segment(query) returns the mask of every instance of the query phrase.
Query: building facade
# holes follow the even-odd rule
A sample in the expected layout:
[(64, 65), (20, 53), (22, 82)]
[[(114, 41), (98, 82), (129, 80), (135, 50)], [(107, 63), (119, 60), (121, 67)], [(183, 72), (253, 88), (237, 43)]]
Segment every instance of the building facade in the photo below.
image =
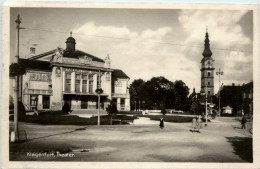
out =
[(207, 93), (208, 96), (213, 96), (214, 94), (214, 61), (212, 57), (212, 53), (210, 49), (210, 42), (208, 33), (206, 30), (205, 42), (204, 46), (204, 50), (202, 54), (203, 55), (203, 59), (201, 61), (201, 70), (200, 68), (201, 74), (201, 93)]
[(243, 108), (243, 113), (246, 114), (251, 114), (252, 116), (253, 112), (253, 82), (254, 81), (250, 82), (246, 84), (245, 83), (242, 87), (242, 92)]
[(69, 104), (72, 110), (77, 109), (98, 109), (98, 95), (95, 90), (100, 88), (104, 91), (100, 95), (100, 108), (105, 109), (112, 100), (116, 103), (118, 110), (126, 111), (130, 110), (130, 99), (128, 86), (129, 78), (122, 70), (110, 68), (110, 59), (108, 54), (104, 60), (97, 57), (76, 49), (76, 41), (72, 36), (66, 39), (66, 49), (58, 48), (48, 52), (32, 56), (28, 59), (20, 59), (18, 62), (26, 68), (26, 72), (22, 77), (22, 101), (27, 111), (28, 110), (61, 110), (65, 102)]
[(238, 115), (249, 114), (253, 114), (253, 81), (246, 84), (240, 85), (235, 85), (235, 83), (234, 83), (231, 85), (225, 85), (221, 88), (220, 93), (221, 103), (221, 107), (228, 106), (232, 107), (233, 109), (233, 114)]

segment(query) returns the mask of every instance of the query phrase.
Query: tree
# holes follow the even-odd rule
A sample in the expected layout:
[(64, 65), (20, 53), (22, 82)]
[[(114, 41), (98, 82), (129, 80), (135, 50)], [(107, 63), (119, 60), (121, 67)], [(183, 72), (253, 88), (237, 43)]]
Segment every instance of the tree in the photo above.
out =
[(118, 113), (116, 105), (112, 100), (106, 109), (107, 112), (110, 117), (110, 123), (112, 126), (112, 116)]
[(161, 110), (161, 112), (164, 116), (167, 112), (165, 108), (165, 105), (162, 105)]
[(138, 80), (134, 80), (131, 84), (129, 89), (130, 97), (131, 104), (130, 107), (131, 105), (131, 110), (137, 109), (136, 108), (136, 102), (137, 104), (140, 100), (141, 102), (142, 94), (142, 86), (145, 82), (145, 81), (141, 79), (136, 79)]
[(183, 81), (175, 81), (175, 83), (172, 82), (162, 76), (158, 76), (160, 77), (154, 77), (147, 81), (146, 82), (141, 79), (134, 80), (130, 87), (131, 107), (135, 107), (135, 100), (138, 104), (139, 101), (146, 103), (141, 107), (144, 107), (144, 109), (160, 109), (165, 106), (165, 109), (173, 109), (173, 108), (181, 110), (188, 110), (190, 106), (190, 103), (188, 98), (189, 90), (189, 89)]
[(200, 94), (197, 94), (195, 98), (193, 100), (191, 105), (190, 110), (195, 114), (201, 115), (205, 110), (205, 96)]
[(183, 81), (179, 80), (177, 80), (176, 82), (175, 80), (174, 87), (174, 93), (175, 99), (174, 106), (175, 104), (175, 109), (182, 110), (186, 111), (190, 109), (190, 105), (188, 97), (189, 91), (189, 89)]

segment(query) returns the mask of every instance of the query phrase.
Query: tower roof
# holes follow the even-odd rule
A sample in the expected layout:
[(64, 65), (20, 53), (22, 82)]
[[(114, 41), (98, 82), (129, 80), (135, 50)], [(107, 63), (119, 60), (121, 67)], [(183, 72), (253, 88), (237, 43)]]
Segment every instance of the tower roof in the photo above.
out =
[(72, 37), (72, 32), (70, 32), (70, 37), (67, 38), (66, 43), (72, 43), (76, 44), (76, 40)]
[(209, 41), (210, 43), (208, 32), (206, 28), (205, 42), (204, 40), (205, 44), (204, 42), (204, 50), (202, 54), (204, 57), (211, 57), (212, 55), (212, 53), (210, 49), (210, 45)]

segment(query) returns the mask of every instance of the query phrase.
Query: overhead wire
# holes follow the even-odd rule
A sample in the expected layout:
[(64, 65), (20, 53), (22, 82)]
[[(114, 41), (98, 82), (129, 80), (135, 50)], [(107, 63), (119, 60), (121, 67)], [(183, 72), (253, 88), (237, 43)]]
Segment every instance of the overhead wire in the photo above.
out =
[[(120, 37), (113, 37), (109, 36), (95, 35), (86, 34), (78, 33), (73, 32), (73, 34), (80, 35), (91, 36), (100, 38), (115, 39), (122, 40), (135, 41), (143, 43), (147, 42), (151, 43), (155, 43), (165, 45), (181, 46), (183, 47), (200, 48), (204, 48), (204, 46), (187, 45), (183, 44), (179, 44), (170, 42), (156, 41), (151, 41), (139, 39), (124, 38)], [(23, 26), (23, 29), (25, 29), (39, 31), (48, 32), (59, 33), (68, 34), (68, 31), (62, 31), (48, 30), (44, 29), (28, 28), (24, 28)], [(221, 48), (211, 47), (212, 50), (232, 51), (235, 51), (247, 53), (252, 53), (252, 51), (241, 50), (235, 49), (227, 49)]]

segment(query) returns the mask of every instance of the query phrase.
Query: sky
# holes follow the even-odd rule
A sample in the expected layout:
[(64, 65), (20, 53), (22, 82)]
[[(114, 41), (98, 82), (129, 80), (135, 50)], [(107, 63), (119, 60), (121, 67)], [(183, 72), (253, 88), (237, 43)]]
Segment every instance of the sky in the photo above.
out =
[[(72, 35), (76, 40), (76, 49), (83, 51), (103, 59), (109, 54), (111, 61), (111, 67), (121, 69), (130, 77), (130, 83), (134, 80), (140, 78), (146, 80), (156, 76), (163, 76), (171, 81), (182, 80), (190, 89), (190, 93), (194, 87), (199, 93), (201, 82), (200, 63), (204, 46), (206, 27), (208, 28), (212, 56), (215, 61), (215, 72), (220, 69), (224, 74), (221, 78), (221, 83), (228, 85), (232, 84), (241, 85), (253, 80), (253, 11), (247, 10), (199, 10), (177, 9), (100, 9), (83, 8), (79, 9), (75, 8), (71, 9), (61, 8), (11, 8), (10, 23), (10, 33), (11, 61), (15, 53), (15, 19), (19, 13), (22, 19), (21, 27), (26, 28), (21, 30), (20, 37), (20, 58), (29, 58), (29, 50), (30, 46), (35, 46), (37, 55), (60, 47), (65, 48), (65, 42), (72, 30)], [(219, 78), (215, 75), (214, 83), (216, 94), (219, 88)]]

